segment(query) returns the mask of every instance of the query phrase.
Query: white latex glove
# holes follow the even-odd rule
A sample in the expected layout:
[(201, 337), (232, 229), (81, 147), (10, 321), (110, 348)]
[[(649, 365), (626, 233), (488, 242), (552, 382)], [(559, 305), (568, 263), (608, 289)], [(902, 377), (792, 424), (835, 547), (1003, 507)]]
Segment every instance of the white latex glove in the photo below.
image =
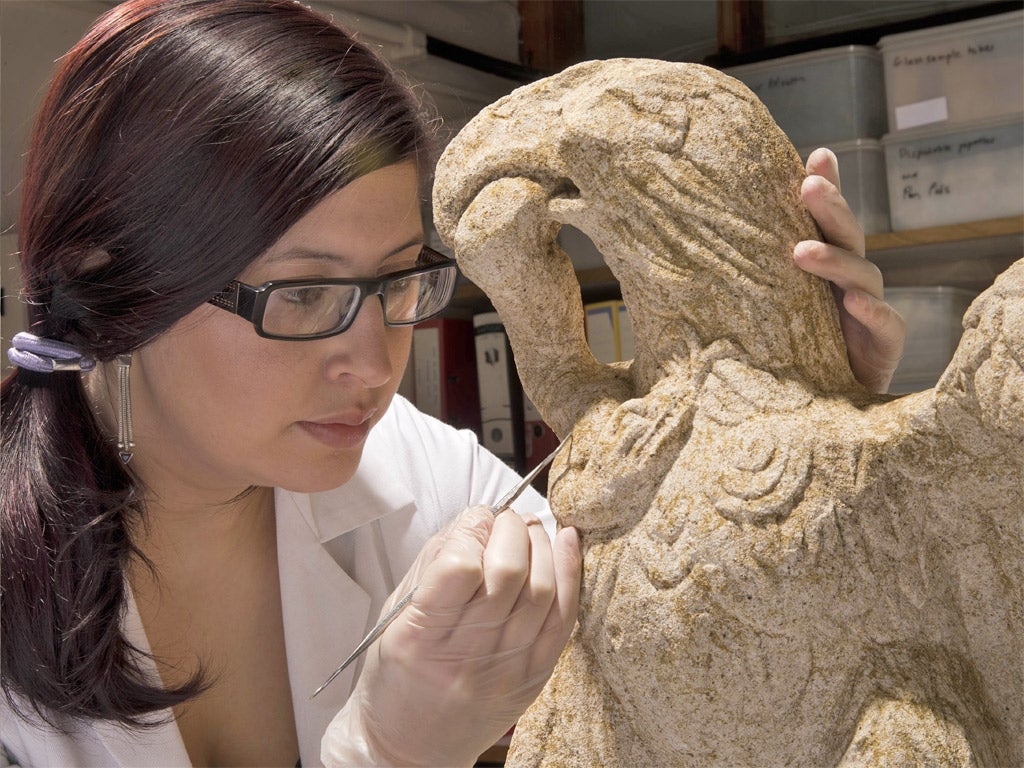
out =
[(384, 610), (418, 583), (415, 597), (370, 650), (354, 692), (324, 733), (321, 757), (326, 767), (381, 765), (468, 766), (510, 728), (542, 689), (574, 626), (578, 606), (581, 560), (578, 536), (572, 527), (560, 530), (553, 545), (536, 516), (503, 512), (495, 518), (487, 507), (473, 507), (429, 541)]

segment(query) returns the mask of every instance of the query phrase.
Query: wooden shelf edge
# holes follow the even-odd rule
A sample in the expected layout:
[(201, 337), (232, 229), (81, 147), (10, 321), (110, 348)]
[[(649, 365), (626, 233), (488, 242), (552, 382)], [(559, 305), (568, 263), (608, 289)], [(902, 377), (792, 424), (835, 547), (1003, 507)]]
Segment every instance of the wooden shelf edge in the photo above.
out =
[[(866, 236), (866, 247), (869, 255), (902, 248), (946, 243), (985, 238), (1024, 234), (1024, 215), (903, 231), (872, 234)], [(581, 286), (590, 286), (616, 283), (615, 278), (607, 267), (579, 270), (577, 276)], [(481, 289), (467, 281), (456, 290), (456, 301), (464, 303), (478, 302), (487, 298)]]
[(1024, 233), (1024, 215), (910, 230), (873, 234), (866, 236), (866, 246), (868, 253), (922, 245), (929, 245), (975, 239), (1019, 234)]

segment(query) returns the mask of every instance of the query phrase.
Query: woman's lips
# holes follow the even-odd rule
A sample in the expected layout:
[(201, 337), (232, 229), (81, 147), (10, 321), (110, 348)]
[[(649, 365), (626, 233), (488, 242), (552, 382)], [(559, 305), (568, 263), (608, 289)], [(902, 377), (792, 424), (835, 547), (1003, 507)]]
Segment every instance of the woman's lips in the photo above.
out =
[(316, 440), (333, 449), (350, 449), (362, 446), (370, 430), (372, 423), (372, 414), (368, 414), (358, 419), (347, 419), (343, 421), (334, 421), (316, 422), (302, 421), (297, 424), (308, 434)]

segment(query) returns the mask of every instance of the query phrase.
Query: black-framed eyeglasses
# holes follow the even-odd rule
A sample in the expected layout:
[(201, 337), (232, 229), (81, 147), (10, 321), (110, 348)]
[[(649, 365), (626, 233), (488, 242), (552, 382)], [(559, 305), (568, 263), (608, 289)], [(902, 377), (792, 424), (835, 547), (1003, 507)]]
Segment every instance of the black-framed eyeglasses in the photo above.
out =
[(367, 296), (380, 296), (385, 324), (389, 326), (412, 325), (434, 317), (445, 309), (454, 295), (458, 272), (456, 262), (424, 245), (417, 259), (420, 266), (388, 274), (378, 279), (317, 279), (277, 280), (254, 286), (232, 280), (224, 290), (210, 299), (210, 303), (251, 321), (259, 335), (265, 338), (287, 340), (313, 340), (340, 334), (350, 327)]

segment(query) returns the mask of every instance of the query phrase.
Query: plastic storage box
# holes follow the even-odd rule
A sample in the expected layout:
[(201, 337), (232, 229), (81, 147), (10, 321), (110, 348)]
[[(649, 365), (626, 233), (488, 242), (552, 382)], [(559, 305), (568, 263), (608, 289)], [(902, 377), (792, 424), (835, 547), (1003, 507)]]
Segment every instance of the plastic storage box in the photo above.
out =
[[(870, 234), (890, 231), (890, 222), (887, 178), (883, 146), (880, 141), (872, 139), (857, 139), (852, 141), (832, 143), (827, 146), (836, 154), (841, 180), (842, 193), (865, 233)], [(804, 163), (815, 147), (809, 147), (799, 150)]]
[(845, 46), (775, 59), (722, 70), (745, 84), (765, 103), (775, 120), (796, 147), (818, 146), (861, 138), (880, 138), (887, 130), (883, 69), (881, 55), (875, 48), (864, 46)]
[(933, 126), (886, 135), (882, 141), (885, 150), (891, 225), (895, 231), (1020, 215), (1024, 210), (1024, 114), (968, 124)]
[(1024, 111), (1024, 10), (880, 38), (879, 45), (883, 57), (888, 123), (891, 131), (905, 130), (936, 122), (968, 122)]
[(962, 333), (962, 319), (977, 293), (959, 288), (938, 286), (928, 287), (888, 288), (884, 297), (903, 317), (907, 325), (907, 334), (904, 354), (890, 386), (890, 392), (897, 394), (924, 390), (933, 387), (950, 362)]

